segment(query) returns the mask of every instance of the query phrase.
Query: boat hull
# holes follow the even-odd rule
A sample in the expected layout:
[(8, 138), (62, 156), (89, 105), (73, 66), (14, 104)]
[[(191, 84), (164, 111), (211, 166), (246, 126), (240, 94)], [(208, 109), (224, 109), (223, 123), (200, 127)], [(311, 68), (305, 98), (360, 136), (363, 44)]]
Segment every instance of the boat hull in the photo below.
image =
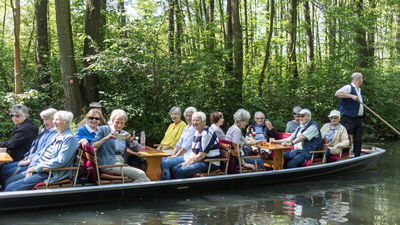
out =
[(5, 192), (0, 194), (0, 211), (20, 211), (45, 208), (46, 209), (64, 206), (75, 206), (93, 204), (99, 204), (113, 202), (131, 201), (136, 199), (155, 198), (166, 196), (187, 194), (192, 193), (217, 192), (223, 190), (246, 188), (263, 185), (322, 177), (337, 175), (363, 170), (378, 163), (385, 150), (376, 147), (376, 152), (355, 158), (331, 163), (289, 169), (251, 173), (237, 174), (196, 178), (178, 179), (174, 180), (139, 183), (120, 184), (99, 186), (92, 186), (69, 188), (49, 189), (30, 191)]

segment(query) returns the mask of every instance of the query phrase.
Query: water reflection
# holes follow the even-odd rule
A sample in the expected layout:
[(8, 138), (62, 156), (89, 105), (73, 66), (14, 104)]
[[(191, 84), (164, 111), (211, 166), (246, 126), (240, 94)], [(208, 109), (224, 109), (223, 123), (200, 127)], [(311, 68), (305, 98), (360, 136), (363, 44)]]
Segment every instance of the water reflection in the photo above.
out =
[(400, 153), (398, 147), (392, 147), (383, 158), (377, 167), (369, 170), (336, 177), (330, 177), (322, 179), (259, 187), (243, 190), (222, 190), (217, 193), (204, 195), (178, 196), (160, 199), (149, 199), (126, 203), (51, 210), (11, 215), (1, 217), (1, 224), (32, 224), (33, 220), (37, 224), (152, 224), (340, 224), (396, 224), (400, 217), (398, 177), (400, 173), (400, 167), (394, 159), (398, 158)]

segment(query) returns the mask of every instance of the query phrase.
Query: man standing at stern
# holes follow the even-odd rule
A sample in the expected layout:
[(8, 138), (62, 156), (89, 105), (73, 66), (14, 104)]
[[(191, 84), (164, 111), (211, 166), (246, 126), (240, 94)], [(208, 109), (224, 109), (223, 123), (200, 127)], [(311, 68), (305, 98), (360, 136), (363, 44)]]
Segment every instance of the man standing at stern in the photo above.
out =
[(341, 123), (347, 130), (348, 134), (353, 135), (354, 145), (354, 152), (356, 157), (360, 156), (361, 152), (362, 144), (362, 137), (364, 124), (363, 123), (363, 119), (365, 116), (365, 108), (360, 102), (364, 103), (362, 96), (361, 89), (358, 87), (361, 86), (363, 82), (363, 76), (360, 72), (356, 72), (352, 74), (352, 83), (344, 86), (335, 92), (335, 96), (341, 99), (338, 108), (343, 115)]

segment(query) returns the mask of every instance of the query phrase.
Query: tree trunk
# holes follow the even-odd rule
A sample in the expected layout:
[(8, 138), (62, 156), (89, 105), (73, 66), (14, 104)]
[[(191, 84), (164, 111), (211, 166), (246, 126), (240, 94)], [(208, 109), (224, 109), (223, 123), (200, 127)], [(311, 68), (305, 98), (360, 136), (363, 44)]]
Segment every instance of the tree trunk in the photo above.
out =
[(314, 54), (314, 43), (313, 45), (314, 40), (312, 32), (312, 25), (311, 21), (310, 12), (309, 2), (307, 1), (306, 0), (303, 4), (304, 9), (304, 13), (306, 28), (306, 47), (307, 59), (307, 63), (308, 71), (311, 73), (313, 70), (314, 64), (313, 66)]
[(397, 63), (399, 63), (400, 61), (400, 4), (398, 4), (396, 12), (397, 16), (396, 17), (396, 33), (395, 48), (397, 53), (397, 57), (393, 57), (397, 59)]
[[(101, 18), (102, 1), (96, 0), (86, 0), (86, 8), (85, 27), (86, 37), (84, 43), (84, 51), (83, 53), (84, 57), (88, 57), (97, 53), (96, 47), (97, 49), (102, 41), (100, 38), (100, 28), (102, 19)], [(99, 82), (97, 74), (88, 73), (84, 71), (84, 76), (81, 90), (82, 90), (86, 105), (92, 102), (98, 102), (99, 100), (98, 84)], [(90, 59), (85, 58), (83, 62), (83, 68), (85, 69), (91, 65)]]
[(267, 67), (269, 67), (269, 61), (271, 53), (271, 42), (273, 34), (274, 25), (275, 9), (275, 5), (274, 0), (270, 0), (270, 16), (269, 23), (268, 36), (265, 53), (265, 56), (261, 73), (259, 78), (258, 85), (258, 97), (262, 97), (263, 96), (263, 92), (262, 85), (264, 82), (266, 77), (265, 74)]
[(234, 94), (234, 98), (238, 102), (242, 102), (242, 95), (243, 73), (243, 36), (240, 21), (239, 0), (232, 0), (232, 23), (233, 39), (234, 53), (233, 62), (234, 82), (234, 86), (233, 86), (235, 90)]
[(175, 12), (174, 16), (175, 20), (175, 51), (177, 59), (177, 65), (180, 65), (181, 61), (181, 55), (182, 51), (181, 46), (182, 28), (182, 24), (183, 18), (182, 18), (180, 5), (178, 0), (175, 0), (175, 5), (174, 3), (175, 8)]
[(20, 36), (19, 38), (20, 32), (20, 0), (15, 0), (15, 4), (14, 5), (12, 0), (11, 1), (13, 11), (14, 27), (14, 93), (17, 94), (22, 94), (21, 68), (20, 47)]
[[(297, 0), (290, 0), (289, 5), (289, 13), (288, 44), (288, 68), (289, 74), (292, 79), (298, 79), (297, 59), (296, 48), (296, 42), (297, 34), (296, 36), (297, 28)], [(291, 83), (293, 84), (296, 82), (294, 81)], [(290, 86), (294, 87), (293, 85)]]
[(48, 0), (40, 0), (35, 2), (35, 6), (36, 14), (35, 13), (36, 21), (36, 65), (39, 78), (38, 81), (38, 91), (45, 92), (43, 85), (50, 83), (50, 74), (46, 72), (48, 69), (49, 44), (48, 38), (48, 21), (47, 17), (48, 9), (47, 11), (48, 4)]
[(61, 72), (64, 91), (65, 97), (65, 109), (72, 112), (74, 114), (75, 118), (82, 114), (82, 110), (84, 106), (83, 96), (82, 95), (75, 75), (76, 73), (76, 66), (74, 56), (74, 51), (72, 37), (72, 31), (70, 13), (70, 5), (69, 1), (55, 1), (56, 14), (56, 18), (58, 37), (60, 53), (60, 58)]
[(119, 17), (120, 27), (124, 27), (126, 24), (126, 17), (125, 13), (126, 13), (125, 9), (125, 5), (124, 0), (118, 0), (118, 9)]
[(175, 0), (169, 0), (168, 17), (168, 40), (169, 54), (171, 54), (171, 56), (174, 52), (174, 38), (175, 34), (174, 33), (175, 27), (174, 14), (175, 8), (174, 3), (175, 5)]
[[(368, 55), (368, 47), (366, 39), (366, 32), (363, 26), (356, 25), (355, 30), (356, 35), (355, 40), (357, 44), (357, 48), (356, 52), (357, 58), (357, 68), (368, 68), (368, 59), (367, 61)], [(363, 16), (363, 1), (361, 0), (355, 0), (356, 4), (356, 15), (358, 15), (359, 19), (362, 20)]]

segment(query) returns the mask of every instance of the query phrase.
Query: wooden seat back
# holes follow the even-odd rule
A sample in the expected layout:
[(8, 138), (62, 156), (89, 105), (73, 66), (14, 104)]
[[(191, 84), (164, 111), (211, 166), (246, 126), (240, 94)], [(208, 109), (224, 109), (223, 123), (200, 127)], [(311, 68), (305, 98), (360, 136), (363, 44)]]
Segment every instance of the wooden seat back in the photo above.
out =
[[(123, 183), (132, 182), (132, 180), (125, 176), (123, 173), (122, 167), (129, 165), (127, 164), (105, 165), (99, 165), (98, 154), (98, 150), (89, 145), (85, 145), (80, 148), (79, 151), (82, 151), (82, 161), (83, 159), (82, 165), (83, 169), (87, 171), (87, 178), (92, 181), (97, 183), (99, 185), (110, 184)], [(100, 172), (100, 169), (105, 168), (111, 168), (114, 167), (120, 167), (121, 175), (115, 174), (109, 174)]]

